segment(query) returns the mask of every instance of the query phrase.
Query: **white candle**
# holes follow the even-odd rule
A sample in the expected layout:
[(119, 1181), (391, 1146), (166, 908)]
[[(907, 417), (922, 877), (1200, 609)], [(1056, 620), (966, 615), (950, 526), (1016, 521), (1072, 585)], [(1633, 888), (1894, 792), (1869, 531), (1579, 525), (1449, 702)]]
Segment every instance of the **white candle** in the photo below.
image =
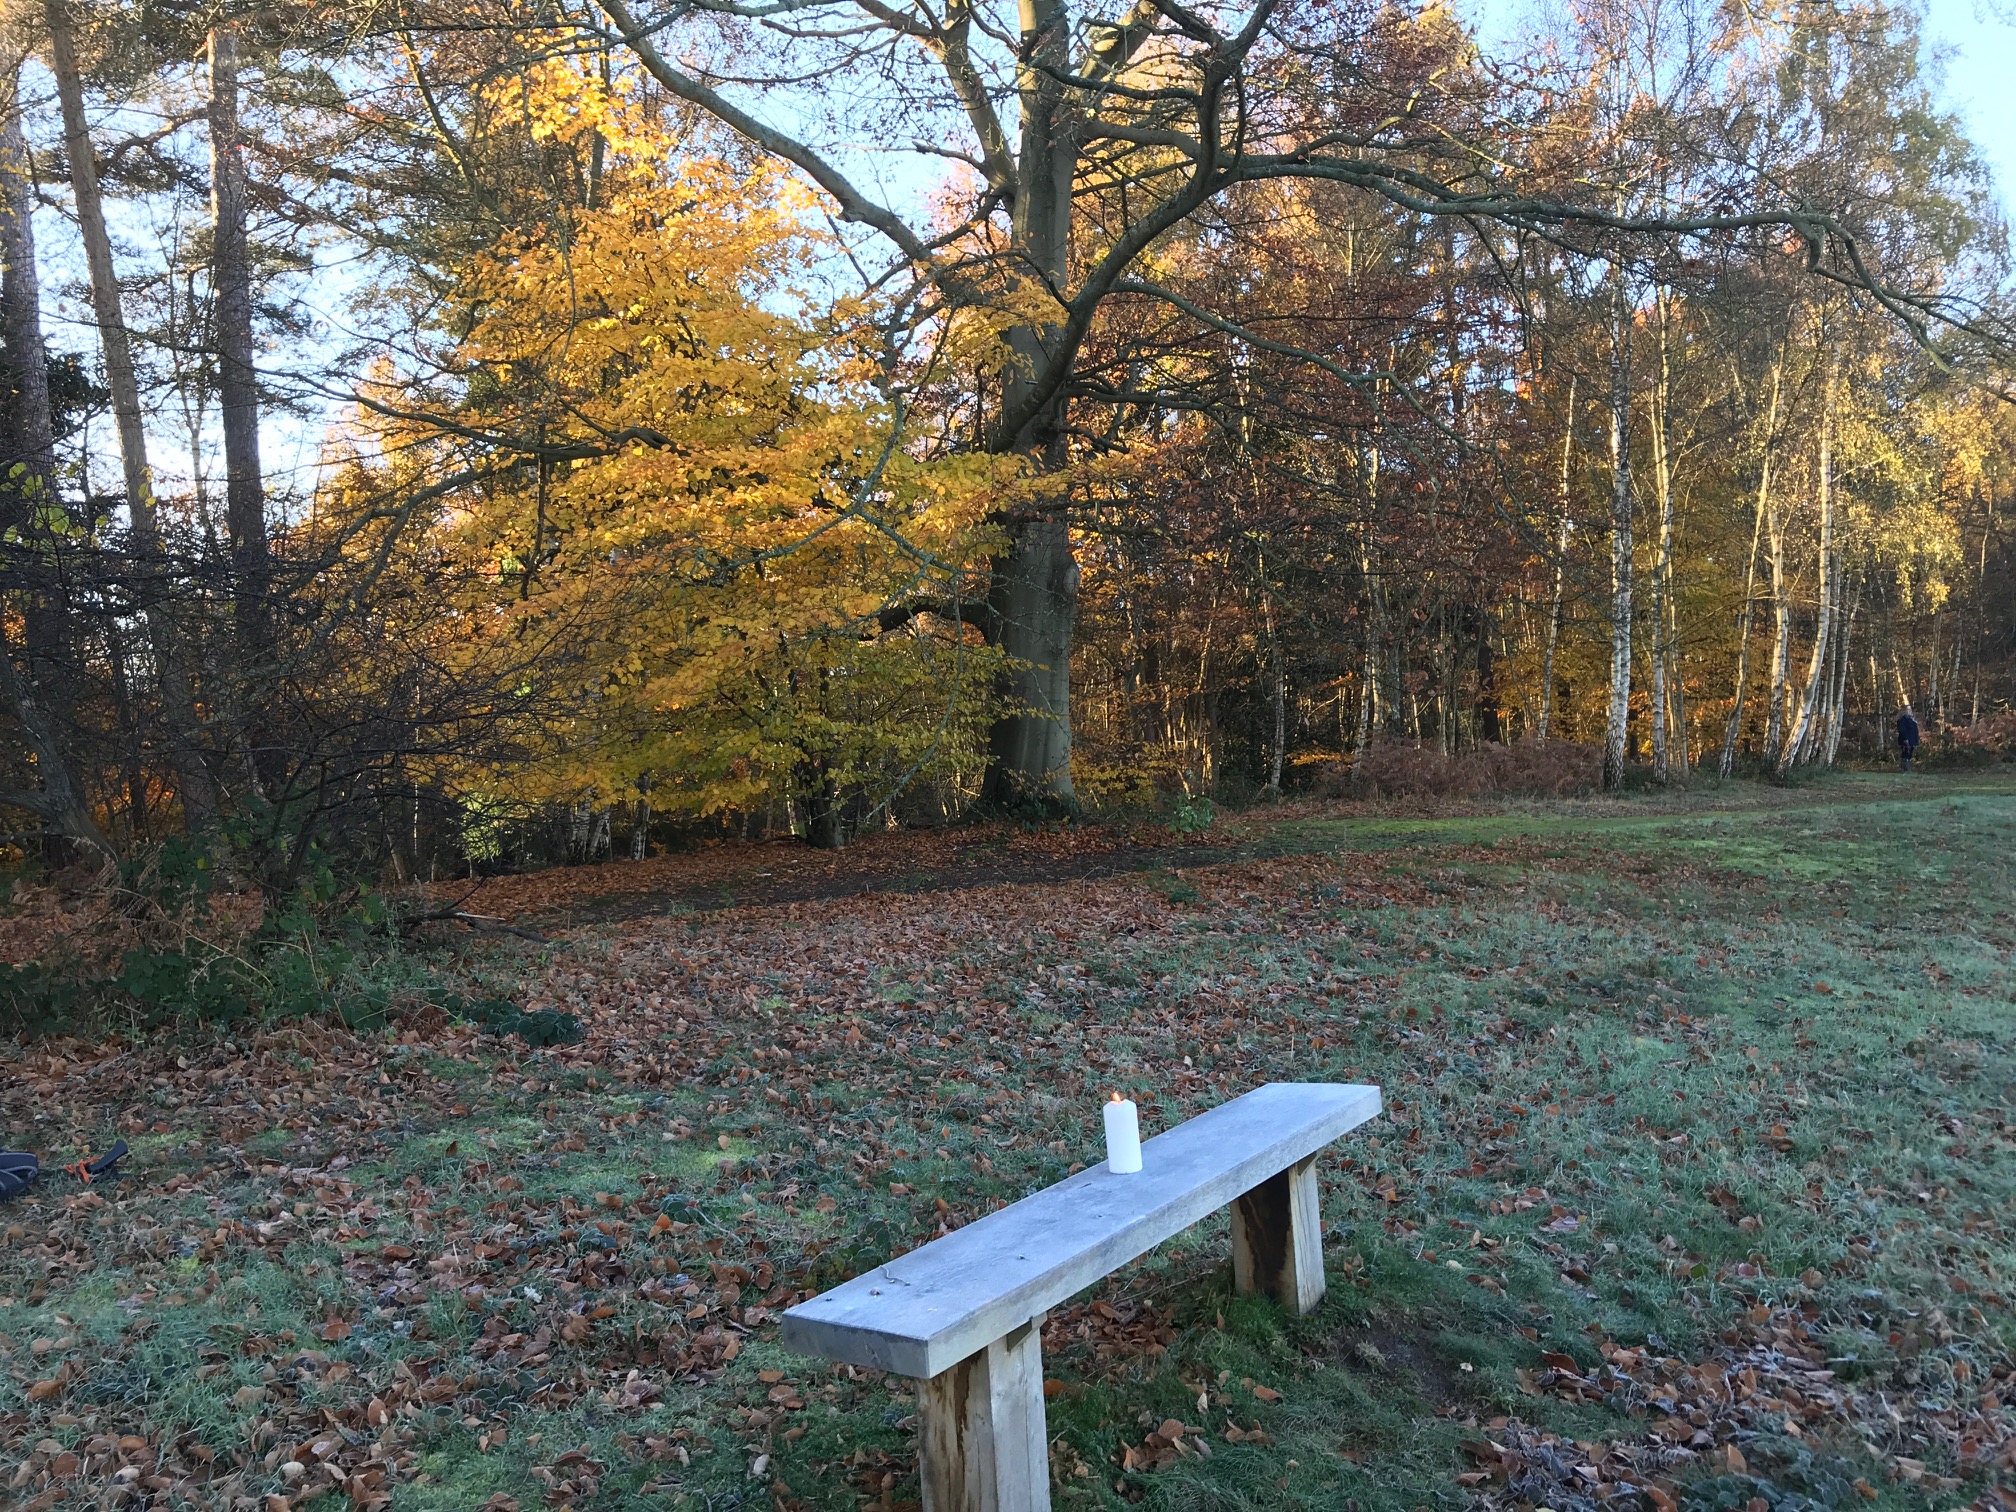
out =
[(1117, 1174), (1134, 1173), (1143, 1170), (1137, 1108), (1132, 1100), (1123, 1100), (1116, 1091), (1104, 1108), (1104, 1120), (1109, 1170)]

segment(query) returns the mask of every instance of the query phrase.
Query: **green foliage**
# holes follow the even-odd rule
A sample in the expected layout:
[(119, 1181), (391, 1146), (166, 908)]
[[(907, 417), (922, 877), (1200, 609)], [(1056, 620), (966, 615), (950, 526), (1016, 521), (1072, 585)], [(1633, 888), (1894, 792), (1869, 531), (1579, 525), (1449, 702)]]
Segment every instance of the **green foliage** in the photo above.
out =
[(1172, 807), (1168, 826), (1178, 835), (1192, 837), (1207, 833), (1214, 822), (1215, 812), (1211, 797), (1200, 795), (1194, 796), (1186, 794), (1178, 798)]
[(244, 883), (260, 853), (254, 840), (257, 816), (239, 813), (202, 839), (171, 838), (122, 867), (116, 895), (118, 930), (88, 946), (75, 946), (22, 966), (0, 969), (0, 1021), (29, 1032), (46, 1032), (111, 1019), (149, 1027), (184, 1021), (220, 1024), (331, 1012), (352, 1025), (377, 1022), (401, 1000), (425, 991), (430, 973), (426, 963), (402, 949), (383, 896), (340, 876), (324, 852), (311, 846), (292, 888), (255, 893)]
[[(2013, 1065), (2005, 979), (2016, 793), (1989, 784), (1880, 774), (1795, 797), (1768, 787), (1670, 806), (1551, 804), (1464, 820), (1349, 819), (1276, 826), (1269, 861), (1185, 870), (1195, 905), (1159, 918), (1164, 875), (1001, 890), (984, 901), (999, 929), (972, 931), (951, 900), (832, 899), (779, 951), (780, 932), (699, 914), (554, 949), (497, 944), (496, 981), (634, 980), (670, 939), (722, 975), (665, 1084), (624, 1074), (666, 1021), (644, 1015), (563, 1061), (459, 1033), (347, 1036), (327, 1086), (298, 1026), (155, 1062), (174, 1135), (138, 1136), (117, 1246), (94, 1208), (52, 1205), (37, 1227), (103, 1251), (94, 1268), (49, 1268), (42, 1243), (0, 1247), (0, 1295), (32, 1297), (7, 1326), (25, 1371), (0, 1376), (0, 1403), (34, 1444), (133, 1432), (163, 1446), (211, 1445), (253, 1499), (293, 1494), (271, 1453), (344, 1425), (338, 1469), (372, 1454), (374, 1397), (413, 1435), (392, 1487), (400, 1506), (451, 1509), (517, 1495), (565, 1449), (602, 1468), (580, 1508), (749, 1506), (756, 1465), (809, 1512), (916, 1501), (913, 1384), (787, 1356), (775, 1331), (784, 1299), (869, 1269), (1100, 1154), (1095, 1104), (1114, 1075), (1143, 1078), (1160, 1128), (1258, 1080), (1369, 1080), (1389, 1089), (1387, 1113), (1322, 1157), (1328, 1297), (1307, 1319), (1231, 1291), (1227, 1218), (1216, 1214), (1054, 1313), (1043, 1354), (1058, 1509), (1273, 1507), (1398, 1512), (1484, 1501), (1573, 1509), (1612, 1504), (1581, 1483), (1596, 1444), (1649, 1465), (1680, 1512), (1934, 1512), (1990, 1490), (1994, 1472), (1938, 1435), (1981, 1410), (2010, 1354), (2006, 1238), (2016, 1167), (2002, 1138)], [(1745, 1366), (1831, 1371), (1790, 1434), (1777, 1401), (1729, 1393)], [(240, 1063), (274, 1123), (242, 1142), (275, 1162), (213, 1162), (190, 1143), (241, 1118)], [(1195, 1424), (1210, 1453), (1142, 1455), (1157, 1423)], [(1062, 943), (1043, 924), (1119, 910), (1129, 927)], [(798, 1098), (749, 1073), (781, 1045), (797, 1057)], [(125, 1107), (132, 1091), (107, 1075), (75, 1083), (82, 1109)], [(1045, 997), (997, 1007), (975, 1001), (1000, 981), (1047, 981)], [(299, 1091), (358, 1100), (367, 1125), (299, 1108)], [(1667, 1460), (1674, 1423), (1706, 1424), (1715, 1447)], [(1632, 1386), (1605, 1372), (1607, 1344), (1643, 1352)], [(512, 1002), (470, 991), (464, 1020), (507, 1019)], [(423, 1360), (433, 1381), (474, 1381), (453, 1401), (419, 1398)], [(1514, 1479), (1464, 1485), (1508, 1444)], [(498, 1353), (545, 1333), (546, 1369)], [(487, 1259), (474, 1288), (464, 1233), (480, 1222)], [(1605, 1395), (1548, 1379), (1563, 1356)], [(1870, 1445), (1859, 1430), (1895, 1409), (1895, 1438)]]
[(453, 993), (436, 997), (437, 1004), (453, 1018), (479, 1025), (485, 1032), (499, 1036), (516, 1035), (533, 1047), (577, 1043), (583, 1036), (577, 1015), (555, 1010), (522, 1010), (508, 999), (493, 997), (470, 1000)]

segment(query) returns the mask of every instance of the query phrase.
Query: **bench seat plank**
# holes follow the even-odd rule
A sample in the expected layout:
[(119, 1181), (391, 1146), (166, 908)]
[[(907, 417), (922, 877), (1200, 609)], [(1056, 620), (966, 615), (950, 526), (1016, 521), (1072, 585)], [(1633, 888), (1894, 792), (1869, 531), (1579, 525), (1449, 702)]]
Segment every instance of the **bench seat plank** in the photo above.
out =
[(1142, 1172), (1115, 1176), (1101, 1163), (792, 1308), (783, 1317), (782, 1343), (796, 1352), (923, 1379), (935, 1376), (1380, 1113), (1381, 1093), (1375, 1085), (1271, 1082), (1144, 1142)]

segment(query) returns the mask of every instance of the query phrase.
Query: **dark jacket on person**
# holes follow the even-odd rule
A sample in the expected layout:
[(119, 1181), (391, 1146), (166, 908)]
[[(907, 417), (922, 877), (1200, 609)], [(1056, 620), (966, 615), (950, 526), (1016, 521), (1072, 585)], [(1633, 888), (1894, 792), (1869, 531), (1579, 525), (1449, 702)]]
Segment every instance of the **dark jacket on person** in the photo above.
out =
[(1907, 711), (1898, 716), (1896, 728), (1898, 745), (1905, 750), (1915, 749), (1920, 743), (1920, 732), (1918, 724), (1912, 714)]

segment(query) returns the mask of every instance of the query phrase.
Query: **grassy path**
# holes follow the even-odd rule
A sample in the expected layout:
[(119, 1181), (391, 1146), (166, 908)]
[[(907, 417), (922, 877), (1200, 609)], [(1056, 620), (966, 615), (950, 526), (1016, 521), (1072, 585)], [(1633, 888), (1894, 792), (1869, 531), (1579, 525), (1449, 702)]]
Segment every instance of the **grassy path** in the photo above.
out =
[(791, 1299), (1097, 1159), (1097, 1099), (1124, 1087), (1154, 1128), (1273, 1077), (1374, 1079), (1388, 1088), (1389, 1117), (1325, 1162), (1331, 1300), (1308, 1321), (1230, 1298), (1224, 1222), (1209, 1223), (1053, 1317), (1045, 1335), (1059, 1507), (1415, 1509), (1423, 1506), (1956, 1507), (2016, 1482), (2016, 1320), (2016, 1043), (2009, 950), (2016, 941), (2016, 796), (1992, 783), (1865, 780), (1739, 805), (1549, 805), (1461, 820), (1298, 816), (1233, 861), (1090, 880), (786, 902), (580, 928), (549, 949), (484, 945), (465, 965), (487, 988), (584, 1014), (586, 1041), (538, 1052), (443, 1025), (367, 1035), (305, 1025), (142, 1048), (30, 1045), (0, 1097), (3, 1126), (53, 1154), (122, 1127), (137, 1146), (131, 1181), (100, 1193), (52, 1187), (0, 1213), (0, 1432), (18, 1505), (506, 1507), (895, 1508), (915, 1498), (907, 1383), (790, 1359), (775, 1347), (775, 1316)]

